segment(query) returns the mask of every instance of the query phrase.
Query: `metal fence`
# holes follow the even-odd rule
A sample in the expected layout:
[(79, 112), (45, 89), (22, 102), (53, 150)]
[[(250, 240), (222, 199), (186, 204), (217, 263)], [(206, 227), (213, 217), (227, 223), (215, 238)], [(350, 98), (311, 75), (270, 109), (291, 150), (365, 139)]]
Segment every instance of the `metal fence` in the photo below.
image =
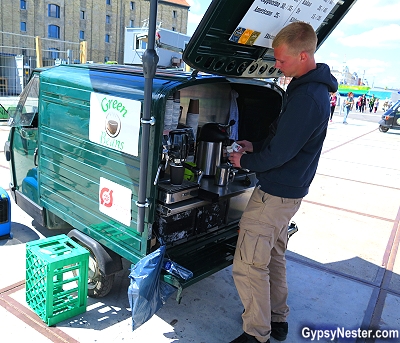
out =
[(0, 96), (12, 96), (19, 95), (22, 91), (28, 80), (31, 72), (34, 68), (42, 66), (50, 66), (63, 63), (67, 64), (74, 63), (79, 63), (82, 57), (81, 43), (77, 42), (71, 42), (54, 39), (41, 38), (33, 36), (24, 35), (5, 32), (0, 31)]

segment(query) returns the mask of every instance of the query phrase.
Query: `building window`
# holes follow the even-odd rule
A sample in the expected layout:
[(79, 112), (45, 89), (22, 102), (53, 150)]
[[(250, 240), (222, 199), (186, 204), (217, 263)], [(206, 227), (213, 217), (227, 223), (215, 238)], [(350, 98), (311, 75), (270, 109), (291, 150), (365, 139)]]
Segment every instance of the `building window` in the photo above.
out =
[(131, 10), (135, 10), (135, 2), (131, 1), (130, 4), (130, 8)]
[(49, 17), (60, 18), (60, 6), (53, 4), (49, 4), (48, 7), (48, 15)]
[(85, 38), (84, 36), (85, 36), (84, 32), (82, 29), (79, 34), (79, 38), (82, 40), (86, 39)]
[(52, 59), (58, 59), (59, 57), (59, 50), (56, 48), (49, 48), (50, 53), (49, 54), (49, 58)]
[(20, 30), (26, 32), (26, 22), (21, 22), (20, 25)]
[(106, 0), (106, 4), (108, 5), (111, 5), (111, 0)]
[(136, 34), (135, 36), (135, 49), (137, 50), (141, 49), (145, 50), (147, 47), (147, 43), (143, 40), (138, 38)]
[(60, 37), (60, 27), (55, 25), (49, 25), (48, 28), (48, 38), (55, 38), (59, 39)]
[(85, 11), (80, 11), (80, 19), (85, 19)]
[(110, 15), (106, 15), (106, 23), (109, 24), (110, 24)]
[(105, 36), (105, 42), (108, 43), (110, 42), (110, 36), (111, 35), (107, 34)]
[(26, 0), (20, 0), (20, 9), (26, 10)]
[(129, 22), (129, 27), (134, 27), (134, 20), (131, 19)]
[(177, 18), (177, 11), (175, 10), (173, 10), (173, 18)]

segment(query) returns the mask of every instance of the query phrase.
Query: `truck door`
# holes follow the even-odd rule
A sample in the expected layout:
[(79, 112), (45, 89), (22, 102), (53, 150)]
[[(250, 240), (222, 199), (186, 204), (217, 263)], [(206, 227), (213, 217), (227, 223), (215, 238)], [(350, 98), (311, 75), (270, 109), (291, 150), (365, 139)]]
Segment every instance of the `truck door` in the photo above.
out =
[(9, 112), (10, 116), (9, 123), (11, 127), (9, 138), (10, 160), (11, 182), (10, 189), (14, 191), (19, 191), (36, 203), (38, 203), (37, 170), (37, 160), (38, 134), (38, 108), (39, 86), (39, 74), (35, 74), (32, 78), (21, 94), (17, 105)]

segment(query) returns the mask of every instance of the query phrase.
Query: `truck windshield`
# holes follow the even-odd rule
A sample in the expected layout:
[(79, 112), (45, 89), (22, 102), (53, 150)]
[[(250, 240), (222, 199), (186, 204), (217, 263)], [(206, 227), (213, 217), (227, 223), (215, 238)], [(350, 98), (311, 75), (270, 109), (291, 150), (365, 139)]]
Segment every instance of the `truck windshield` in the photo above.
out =
[(35, 74), (31, 79), (24, 89), (20, 96), (17, 106), (11, 107), (9, 109), (9, 118), (8, 125), (14, 127), (25, 126), (32, 126), (33, 119), (37, 118), (38, 108), (39, 86), (39, 75)]
[(394, 111), (398, 110), (400, 106), (400, 100), (397, 101), (397, 102), (392, 105), (391, 109)]

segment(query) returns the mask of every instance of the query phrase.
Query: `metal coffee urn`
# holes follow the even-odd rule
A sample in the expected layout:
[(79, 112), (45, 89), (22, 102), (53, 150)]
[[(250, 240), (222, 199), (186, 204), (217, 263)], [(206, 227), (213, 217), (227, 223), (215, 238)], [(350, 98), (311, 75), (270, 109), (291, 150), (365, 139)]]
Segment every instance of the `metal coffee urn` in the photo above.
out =
[(221, 160), (223, 147), (229, 144), (229, 127), (235, 123), (233, 122), (226, 125), (217, 123), (206, 123), (201, 128), (198, 140), (196, 155), (196, 163), (197, 167), (203, 170), (203, 176), (214, 176), (216, 172), (216, 168), (221, 164)]

